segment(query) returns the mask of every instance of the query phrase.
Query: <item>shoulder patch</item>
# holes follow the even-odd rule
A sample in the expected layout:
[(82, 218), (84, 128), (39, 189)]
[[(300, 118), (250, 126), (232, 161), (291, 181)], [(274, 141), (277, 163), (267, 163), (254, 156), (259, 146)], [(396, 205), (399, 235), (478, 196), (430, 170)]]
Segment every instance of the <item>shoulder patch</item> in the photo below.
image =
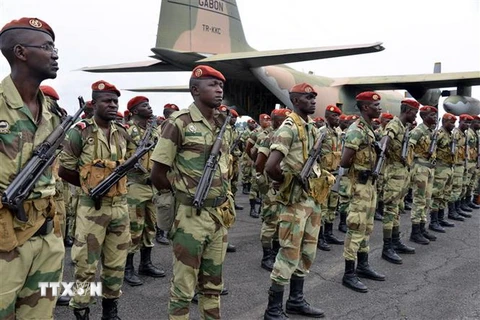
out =
[(89, 123), (82, 120), (82, 121), (77, 122), (75, 125), (75, 127), (79, 128), (80, 130), (84, 130), (88, 125), (89, 127)]

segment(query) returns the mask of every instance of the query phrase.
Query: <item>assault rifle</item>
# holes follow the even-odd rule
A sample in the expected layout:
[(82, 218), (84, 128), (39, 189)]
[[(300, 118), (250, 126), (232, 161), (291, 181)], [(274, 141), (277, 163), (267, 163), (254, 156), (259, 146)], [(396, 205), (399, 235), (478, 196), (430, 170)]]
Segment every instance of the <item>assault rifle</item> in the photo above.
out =
[(477, 140), (477, 168), (480, 168), (480, 138), (478, 134), (476, 132)]
[(468, 129), (464, 131), (465, 135), (465, 139), (464, 156), (464, 161), (465, 171), (467, 171), (468, 159), (469, 148), (468, 139)]
[[(139, 142), (137, 146), (137, 148), (143, 149), (151, 142), (153, 126), (153, 119), (149, 119), (147, 123), (146, 129), (142, 138)], [(134, 168), (140, 170), (144, 173), (148, 173), (148, 170), (141, 164), (140, 160), (135, 164)], [(154, 145), (156, 144), (154, 141)]]
[(435, 150), (438, 139), (438, 131), (441, 119), (439, 118), (436, 125), (431, 141), (430, 145), (429, 146), (428, 153), (430, 157), (432, 156)]
[(193, 202), (193, 206), (197, 209), (197, 214), (200, 214), (200, 210), (203, 206), (209, 190), (213, 181), (214, 176), (217, 168), (220, 154), (220, 150), (222, 145), (222, 140), (228, 124), (229, 124), (231, 117), (231, 113), (229, 112), (220, 131), (214, 143), (210, 154), (205, 166), (194, 196)]
[(452, 140), (450, 148), (450, 152), (452, 156), (456, 156), (455, 155), (457, 144), (457, 140), (456, 140), (454, 135), (452, 132)]
[(385, 161), (386, 143), (383, 144), (379, 144), (379, 146), (378, 147), (380, 152), (377, 158), (377, 161), (373, 172), (372, 173), (372, 177), (373, 183), (380, 175)]
[(235, 149), (239, 143), (241, 139), (242, 135), (239, 133), (238, 137), (236, 138), (234, 142), (231, 146), (229, 152), (230, 154), (234, 154), (233, 153)]
[(103, 196), (108, 193), (111, 188), (132, 169), (135, 168), (141, 158), (155, 146), (155, 143), (149, 140), (144, 140), (147, 141), (143, 144), (138, 146), (136, 150), (133, 155), (124, 162), (114, 169), (112, 173), (94, 188), (90, 190), (89, 195), (93, 200), (95, 204), (95, 209), (98, 210), (101, 208), (101, 201)]
[(327, 133), (323, 132), (317, 141), (312, 149), (310, 149), (308, 156), (303, 166), (299, 176), (299, 180), (303, 188), (308, 194), (309, 190), (309, 183), (308, 179), (313, 170), (313, 166), (317, 163), (319, 158), (321, 155), (322, 144), (326, 134)]
[(67, 115), (63, 120), (43, 142), (34, 149), (31, 158), (6, 189), (3, 194), (1, 200), (3, 205), (7, 207), (13, 212), (19, 221), (27, 222), (27, 217), (23, 205), (24, 200), (29, 196), (35, 185), (42, 175), (46, 168), (50, 167), (54, 160), (58, 154), (57, 150), (61, 149), (61, 145), (66, 135), (68, 130), (77, 120), (85, 108), (85, 103), (82, 96), (78, 97), (80, 108), (73, 116)]
[(408, 151), (408, 147), (409, 135), (411, 127), (411, 124), (408, 124), (405, 132), (404, 135), (402, 143), (401, 155), (401, 159), (403, 163), (405, 163), (407, 158)]

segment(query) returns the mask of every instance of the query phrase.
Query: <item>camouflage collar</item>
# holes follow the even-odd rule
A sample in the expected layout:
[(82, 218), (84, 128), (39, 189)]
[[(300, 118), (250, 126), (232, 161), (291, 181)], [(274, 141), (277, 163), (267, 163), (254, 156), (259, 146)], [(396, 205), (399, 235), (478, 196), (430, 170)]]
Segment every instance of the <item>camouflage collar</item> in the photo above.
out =
[(188, 108), (188, 109), (190, 112), (190, 116), (194, 122), (201, 122), (205, 124), (211, 131), (214, 131), (210, 123), (207, 121), (198, 108), (195, 104), (196, 103), (192, 103)]

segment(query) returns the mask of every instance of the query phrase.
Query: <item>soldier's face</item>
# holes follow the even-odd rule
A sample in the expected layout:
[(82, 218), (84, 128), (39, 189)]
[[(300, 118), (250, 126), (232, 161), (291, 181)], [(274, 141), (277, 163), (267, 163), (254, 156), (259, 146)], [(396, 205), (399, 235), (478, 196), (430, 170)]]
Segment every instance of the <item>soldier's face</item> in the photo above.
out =
[(316, 96), (313, 92), (308, 94), (301, 94), (296, 100), (296, 106), (299, 112), (308, 115), (314, 114), (316, 109)]
[(233, 115), (230, 120), (230, 125), (234, 125), (236, 123), (237, 119), (237, 117), (233, 117)]
[(91, 100), (95, 110), (95, 115), (105, 121), (116, 120), (117, 116), (118, 106), (118, 97), (116, 94), (107, 92), (99, 95), (96, 100)]
[(449, 132), (450, 132), (454, 129), (456, 120), (447, 119), (443, 119), (443, 127)]
[(472, 123), (471, 128), (475, 131), (476, 131), (480, 129), (480, 121), (478, 120), (474, 120)]
[(42, 80), (47, 79), (53, 79), (57, 77), (58, 65), (58, 53), (57, 53), (51, 36), (43, 32), (31, 31), (26, 31), (21, 34), (19, 42), (13, 49), (16, 55), (21, 53), (26, 63), (35, 76)]
[(461, 121), (460, 121), (459, 125), (459, 129), (463, 131), (467, 130), (470, 126), (471, 124), (471, 120), (463, 120)]
[(435, 112), (429, 112), (425, 117), (423, 120), (426, 125), (430, 127), (430, 126), (438, 124), (437, 123), (437, 113)]
[(370, 119), (377, 118), (380, 116), (382, 110), (380, 106), (380, 102), (378, 101), (374, 102), (373, 102), (366, 104), (366, 113), (367, 115)]
[(137, 115), (142, 118), (148, 118), (152, 117), (153, 113), (151, 106), (150, 107), (149, 102), (146, 101), (141, 103), (135, 107), (134, 114)]
[(331, 127), (337, 127), (339, 124), (339, 115), (336, 113), (326, 111), (325, 117), (327, 121)]
[(407, 112), (407, 122), (409, 123), (413, 123), (416, 119), (418, 111), (418, 110), (413, 108), (409, 108), (409, 110)]
[(195, 87), (197, 92), (193, 93), (197, 95), (199, 101), (205, 105), (211, 108), (218, 108), (222, 104), (223, 96), (223, 88), (224, 82), (218, 79), (212, 78), (210, 79), (204, 79), (198, 82), (199, 84)]

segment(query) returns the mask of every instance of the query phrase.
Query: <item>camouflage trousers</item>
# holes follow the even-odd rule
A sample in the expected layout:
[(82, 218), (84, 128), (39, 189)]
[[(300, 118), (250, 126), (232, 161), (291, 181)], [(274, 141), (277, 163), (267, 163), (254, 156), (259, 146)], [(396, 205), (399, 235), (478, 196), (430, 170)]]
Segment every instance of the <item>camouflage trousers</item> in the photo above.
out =
[(352, 185), (352, 196), (350, 204), (348, 208), (347, 222), (347, 233), (345, 237), (344, 250), (343, 255), (346, 260), (356, 260), (357, 252), (369, 252), (369, 238), (373, 231), (374, 223), (374, 216), (377, 198), (376, 191), (376, 185), (373, 185), (370, 177), (365, 184), (356, 183)]
[(242, 156), (241, 162), (242, 180), (242, 184), (250, 183), (253, 176), (253, 161), (244, 153)]
[(0, 319), (53, 319), (53, 313), (56, 302), (56, 297), (53, 297), (49, 288), (45, 297), (40, 297), (40, 291), (39, 282), (58, 282), (62, 281), (63, 268), (63, 262), (65, 251), (61, 236), (52, 231), (48, 235), (32, 237), (21, 246), (9, 252), (0, 252)]
[(466, 177), (465, 176), (465, 166), (462, 164), (456, 164), (453, 168), (452, 183), (449, 200), (449, 202), (454, 202), (460, 199), (462, 194), (463, 185), (463, 181)]
[(349, 178), (345, 176), (344, 175), (341, 179), (338, 195), (339, 195), (338, 204), (338, 211), (340, 214), (349, 212), (348, 211), (348, 209), (352, 194), (352, 187), (351, 182)]
[(66, 229), (66, 208), (65, 203), (63, 199), (63, 197), (64, 196), (60, 197), (54, 196), (55, 202), (55, 206), (57, 211), (58, 219), (59, 223), (60, 221), (60, 228), (61, 234), (63, 239), (65, 239), (67, 230)]
[(196, 289), (199, 295), (199, 308), (202, 319), (220, 319), (220, 293), (223, 288), (223, 280), (222, 269), (227, 247), (227, 229), (223, 226), (215, 213), (216, 208), (203, 208), (198, 216), (197, 210), (193, 207), (180, 204), (176, 200), (176, 217), (170, 235), (173, 251), (173, 277), (171, 281), (170, 296), (168, 309), (169, 319), (189, 319), (189, 307)]
[(278, 228), (279, 212), (283, 209), (283, 205), (275, 201), (276, 196), (273, 193), (271, 188), (265, 197), (265, 198), (262, 204), (262, 209), (261, 213), (262, 217), (262, 224), (260, 236), (260, 240), (263, 248), (272, 248), (272, 241), (278, 239)]
[(251, 186), (249, 196), (249, 200), (257, 199), (261, 199), (261, 196), (258, 183), (258, 180), (256, 176), (256, 172), (254, 167), (252, 167), (252, 177), (250, 180)]
[(473, 183), (474, 180), (476, 176), (476, 162), (468, 162), (467, 166), (466, 175), (464, 178), (463, 183), (462, 189), (461, 198), (465, 197), (468, 193), (470, 195), (472, 194), (472, 190), (474, 190)]
[(156, 230), (156, 217), (157, 209), (153, 202), (153, 198), (156, 191), (150, 186), (137, 183), (130, 184), (128, 189), (127, 200), (129, 212), (130, 224), (130, 231), (132, 244), (127, 253), (137, 253), (141, 248), (148, 247), (153, 247)]
[(333, 223), (335, 219), (336, 215), (336, 211), (339, 201), (339, 197), (338, 193), (330, 191), (328, 196), (327, 199), (326, 203), (321, 205), (322, 211), (322, 218), (324, 222), (329, 223)]
[(232, 194), (235, 195), (238, 190), (238, 186), (239, 172), (240, 168), (239, 161), (238, 157), (233, 156), (232, 169), (232, 176), (230, 181)]
[[(101, 210), (95, 210), (93, 201), (87, 196), (81, 194), (76, 219), (76, 229), (75, 240), (72, 250), (72, 258), (75, 265), (75, 280), (85, 286), (90, 282), (94, 282), (98, 264), (101, 260), (101, 277), (103, 297), (112, 299), (120, 297), (124, 276), (124, 271), (128, 249), (131, 245), (130, 229), (127, 201), (125, 197), (103, 198)], [(94, 301), (87, 290), (87, 295), (82, 296), (76, 295), (70, 300), (70, 306), (74, 308), (84, 308)]]
[(376, 182), (377, 198), (377, 202), (379, 201), (383, 201), (384, 199), (384, 171), (386, 170), (383, 170), (383, 173), (380, 174)]
[(304, 202), (292, 204), (287, 206), (282, 206), (280, 213), (279, 211), (278, 233), (280, 248), (275, 261), (270, 277), (273, 282), (282, 285), (287, 285), (290, 279), (293, 274), (298, 277), (305, 277), (308, 273), (315, 259), (317, 249), (317, 245), (321, 222), (321, 207), (309, 196)]
[(430, 209), (432, 200), (432, 194), (435, 168), (430, 168), (424, 164), (419, 163), (415, 163), (412, 170), (413, 194), (413, 206), (411, 212), (411, 220), (412, 224), (419, 224), (422, 222), (427, 223), (427, 213)]
[(437, 211), (446, 208), (448, 203), (450, 200), (452, 185), (452, 181), (453, 171), (452, 167), (437, 162), (435, 169), (433, 186), (432, 191), (432, 200), (431, 207), (432, 211)]
[(400, 205), (408, 191), (410, 178), (408, 168), (399, 162), (395, 162), (386, 166), (384, 174), (384, 203), (383, 230), (391, 230), (395, 227), (399, 226)]

